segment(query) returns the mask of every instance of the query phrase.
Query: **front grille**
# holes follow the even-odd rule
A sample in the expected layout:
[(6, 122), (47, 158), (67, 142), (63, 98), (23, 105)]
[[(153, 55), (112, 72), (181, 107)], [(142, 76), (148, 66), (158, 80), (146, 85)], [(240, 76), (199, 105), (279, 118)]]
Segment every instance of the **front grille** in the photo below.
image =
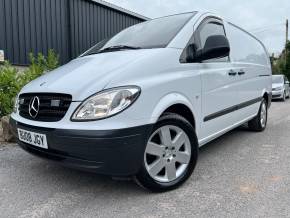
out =
[[(72, 96), (67, 94), (49, 93), (30, 93), (26, 94), (21, 94), (19, 97), (19, 112), (20, 116), (24, 117), (24, 118), (32, 120), (48, 122), (53, 122), (60, 121), (65, 115), (72, 101)], [(36, 116), (32, 117), (29, 112), (29, 104), (33, 101), (34, 97), (38, 97), (39, 101), (39, 110)]]
[(272, 95), (272, 98), (282, 97), (280, 96), (282, 95), (277, 94), (279, 95)]

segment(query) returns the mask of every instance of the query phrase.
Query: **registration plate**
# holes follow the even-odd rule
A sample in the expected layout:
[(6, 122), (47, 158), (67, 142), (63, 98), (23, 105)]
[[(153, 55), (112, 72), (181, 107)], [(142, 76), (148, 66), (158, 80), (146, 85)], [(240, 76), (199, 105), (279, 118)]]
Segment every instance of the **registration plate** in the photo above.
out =
[(37, 133), (21, 129), (18, 129), (18, 132), (19, 140), (26, 143), (36, 146), (41, 148), (48, 149), (47, 140), (46, 135), (44, 134)]

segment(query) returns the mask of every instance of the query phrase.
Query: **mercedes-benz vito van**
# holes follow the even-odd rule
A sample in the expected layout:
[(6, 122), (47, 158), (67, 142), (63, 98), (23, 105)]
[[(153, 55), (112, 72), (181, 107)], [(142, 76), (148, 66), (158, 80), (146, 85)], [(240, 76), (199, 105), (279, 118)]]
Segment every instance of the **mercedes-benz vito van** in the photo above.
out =
[(110, 38), (101, 42), (73, 61), (31, 82), (22, 89), (16, 101), (11, 121), (21, 147), (32, 154), (60, 162), (68, 166), (116, 177), (133, 177), (140, 185), (153, 191), (166, 191), (177, 187), (189, 178), (196, 165), (199, 147), (246, 122), (253, 131), (263, 131), (267, 123), (267, 113), (271, 100), (272, 83), (270, 62), (265, 48), (261, 42), (251, 34), (213, 14), (197, 12), (192, 12), (155, 19), (130, 27)]

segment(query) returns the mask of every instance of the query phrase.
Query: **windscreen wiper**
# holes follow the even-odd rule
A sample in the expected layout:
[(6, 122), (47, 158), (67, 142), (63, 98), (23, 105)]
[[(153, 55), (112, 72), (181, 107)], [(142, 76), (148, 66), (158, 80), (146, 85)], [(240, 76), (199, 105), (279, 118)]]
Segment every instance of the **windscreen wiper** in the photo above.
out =
[(113, 51), (126, 50), (132, 50), (143, 49), (140, 47), (131, 46), (125, 45), (119, 45), (115, 46), (111, 46), (103, 49), (95, 53), (101, 53)]

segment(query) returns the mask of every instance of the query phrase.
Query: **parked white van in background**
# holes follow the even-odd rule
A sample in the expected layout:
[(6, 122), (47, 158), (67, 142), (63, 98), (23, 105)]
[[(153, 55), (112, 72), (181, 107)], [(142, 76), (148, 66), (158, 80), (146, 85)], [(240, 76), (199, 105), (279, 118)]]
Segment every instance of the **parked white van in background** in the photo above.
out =
[(192, 12), (155, 19), (128, 28), (109, 39), (103, 41), (73, 61), (33, 81), (22, 89), (16, 101), (14, 111), (11, 117), (11, 122), (18, 137), (19, 145), (27, 151), (38, 156), (54, 160), (72, 167), (117, 177), (133, 177), (140, 185), (153, 191), (166, 191), (177, 187), (189, 178), (196, 165), (199, 147), (246, 122), (253, 131), (263, 131), (267, 123), (267, 113), (271, 100), (272, 83), (270, 62), (265, 48), (262, 43), (249, 33), (213, 14), (197, 12)]

